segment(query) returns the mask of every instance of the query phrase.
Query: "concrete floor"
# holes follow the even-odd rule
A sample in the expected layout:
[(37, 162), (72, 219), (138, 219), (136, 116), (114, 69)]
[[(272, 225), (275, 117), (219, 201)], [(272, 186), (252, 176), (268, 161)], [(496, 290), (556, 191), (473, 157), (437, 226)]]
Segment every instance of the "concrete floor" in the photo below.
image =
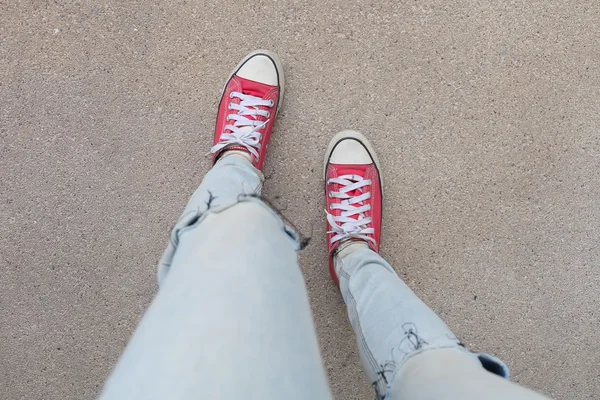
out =
[(344, 307), (327, 271), (321, 173), (322, 154), (332, 134), (346, 127), (367, 133), (379, 151), (385, 177), (385, 216), (382, 251), (402, 277), (449, 325), (470, 348), (496, 354), (511, 366), (514, 380), (558, 399), (591, 399), (600, 396), (600, 243), (600, 4), (594, 0), (571, 2), (553, 0), (285, 1), (136, 1), (70, 2), (4, 2), (0, 6), (0, 218), (0, 399), (92, 399), (98, 391), (156, 290), (155, 269), (170, 228), (211, 163), (207, 157), (220, 90), (230, 69), (250, 50), (268, 47), (279, 54), (285, 65), (287, 91), (266, 165), (266, 193), (313, 241), (300, 257), (308, 284), (321, 346), (334, 394), (339, 399), (370, 399), (374, 395), (362, 374)]

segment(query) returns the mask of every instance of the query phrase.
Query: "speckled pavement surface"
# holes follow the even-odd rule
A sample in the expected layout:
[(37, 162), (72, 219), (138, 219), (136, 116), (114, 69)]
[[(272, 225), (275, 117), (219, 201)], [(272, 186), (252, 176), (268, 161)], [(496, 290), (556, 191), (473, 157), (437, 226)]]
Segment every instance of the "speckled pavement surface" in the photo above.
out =
[(183, 1), (0, 1), (0, 349), (0, 399), (93, 399), (156, 290), (155, 269), (170, 228), (211, 163), (205, 156), (210, 144), (217, 102), (226, 76), (244, 54), (256, 48), (270, 48), (283, 59), (287, 81), (286, 94), (267, 161), (266, 195), (314, 241), (300, 256), (309, 289), (324, 360), (336, 399), (372, 399), (373, 393), (360, 367), (344, 307), (327, 271), (321, 172), (322, 155), (331, 135), (344, 128), (358, 129), (370, 137), (379, 152), (386, 184), (382, 252), (406, 281), (471, 348), (494, 353), (511, 365), (514, 380), (558, 399), (596, 399), (600, 392), (600, 183), (600, 4), (596, 1), (441, 1), (303, 1), (205, 2)]

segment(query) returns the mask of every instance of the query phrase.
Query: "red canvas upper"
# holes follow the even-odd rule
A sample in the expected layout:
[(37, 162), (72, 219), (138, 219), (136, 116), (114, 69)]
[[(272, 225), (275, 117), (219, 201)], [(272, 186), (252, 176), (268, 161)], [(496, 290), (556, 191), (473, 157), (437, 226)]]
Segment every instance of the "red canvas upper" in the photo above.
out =
[[(365, 241), (373, 251), (379, 252), (381, 226), (382, 206), (382, 192), (380, 184), (379, 173), (375, 164), (328, 164), (326, 172), (326, 190), (325, 194), (327, 211), (335, 216), (339, 216), (342, 211), (337, 209), (333, 210), (329, 207), (331, 203), (341, 203), (343, 199), (332, 198), (328, 195), (330, 191), (338, 192), (341, 185), (336, 183), (328, 184), (329, 179), (350, 174), (362, 176), (365, 179), (371, 180), (371, 185), (363, 187), (363, 192), (349, 193), (351, 195), (359, 195), (365, 192), (371, 192), (371, 197), (362, 203), (356, 203), (357, 206), (369, 203), (372, 208), (364, 213), (365, 217), (371, 217), (374, 230), (374, 234), (367, 235), (374, 238), (375, 244), (370, 241)], [(328, 233), (327, 238), (329, 257), (330, 272), (334, 281), (339, 284), (338, 278), (335, 272), (333, 261), (333, 254), (340, 244), (340, 241), (331, 244), (331, 240), (335, 233)]]
[[(215, 130), (214, 142), (213, 145), (219, 143), (222, 134), (231, 131), (226, 131), (225, 127), (228, 123), (227, 116), (235, 111), (229, 110), (228, 105), (233, 102), (239, 104), (240, 98), (230, 98), (231, 92), (239, 92), (248, 95), (256, 96), (265, 100), (273, 100), (273, 107), (262, 106), (258, 108), (264, 110), (268, 110), (271, 114), (265, 127), (260, 130), (262, 137), (260, 142), (261, 146), (257, 149), (259, 154), (259, 159), (253, 159), (253, 164), (257, 169), (262, 170), (269, 141), (271, 136), (273, 125), (275, 121), (276, 112), (279, 100), (279, 90), (278, 86), (273, 86), (250, 80), (234, 75), (227, 84), (223, 93), (219, 106)], [(213, 154), (213, 164), (214, 164), (222, 151)], [(243, 146), (236, 146), (228, 149), (233, 149), (247, 151)], [(264, 122), (268, 119), (259, 115), (256, 119)]]

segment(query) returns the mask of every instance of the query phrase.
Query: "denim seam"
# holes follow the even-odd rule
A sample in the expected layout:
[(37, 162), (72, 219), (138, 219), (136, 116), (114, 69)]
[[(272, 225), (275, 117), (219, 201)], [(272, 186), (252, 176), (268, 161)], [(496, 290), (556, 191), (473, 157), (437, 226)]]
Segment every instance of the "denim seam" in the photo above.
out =
[[(362, 344), (368, 359), (369, 359), (372, 368), (376, 376), (378, 376), (379, 366), (376, 359), (372, 353), (364, 335), (358, 314), (357, 303), (350, 289), (350, 275), (341, 268), (340, 269), (340, 275), (348, 281), (348, 294), (351, 304), (353, 312), (356, 316), (357, 326), (357, 334)], [(381, 385), (378, 378), (376, 381), (372, 383), (376, 392), (378, 399), (383, 398), (380, 388)], [(388, 379), (383, 376), (384, 380)], [(387, 387), (387, 381), (386, 384), (384, 387)]]

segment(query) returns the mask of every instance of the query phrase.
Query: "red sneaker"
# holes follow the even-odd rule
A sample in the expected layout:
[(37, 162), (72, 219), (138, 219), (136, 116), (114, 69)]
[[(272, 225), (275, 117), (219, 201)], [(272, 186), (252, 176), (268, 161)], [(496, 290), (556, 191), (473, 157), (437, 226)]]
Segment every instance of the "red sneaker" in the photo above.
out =
[(382, 212), (382, 183), (379, 170), (379, 162), (371, 144), (360, 132), (346, 130), (335, 135), (328, 147), (325, 158), (325, 174), (327, 218), (330, 229), (327, 235), (329, 254), (329, 265), (332, 278), (339, 286), (339, 281), (334, 266), (333, 258), (349, 241), (356, 241), (365, 243), (374, 251), (378, 253), (379, 249)]
[(284, 82), (283, 72), (277, 56), (265, 50), (258, 50), (249, 54), (241, 61), (233, 72), (225, 85), (219, 107), (215, 131), (214, 144), (211, 150), (214, 164), (225, 151), (232, 150), (242, 151), (248, 153), (256, 169), (262, 170), (268, 145), (276, 115), (283, 96)]

